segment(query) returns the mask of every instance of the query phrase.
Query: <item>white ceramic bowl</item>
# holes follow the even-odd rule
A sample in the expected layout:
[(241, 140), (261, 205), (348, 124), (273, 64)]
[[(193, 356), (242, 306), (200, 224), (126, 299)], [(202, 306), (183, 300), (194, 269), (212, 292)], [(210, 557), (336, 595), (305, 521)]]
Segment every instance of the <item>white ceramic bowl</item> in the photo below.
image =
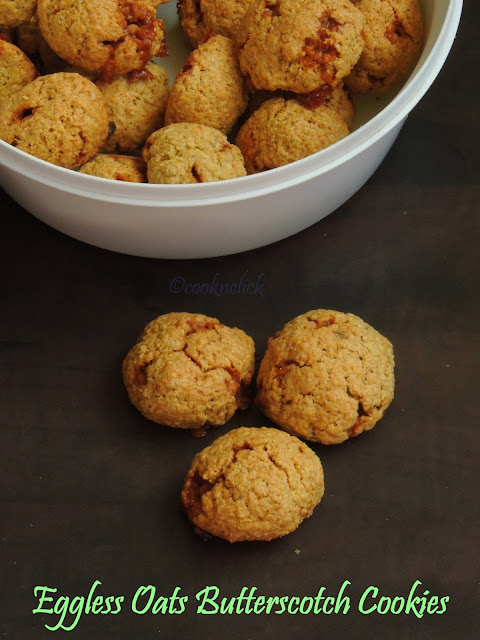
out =
[[(28, 211), (51, 226), (75, 238), (100, 247), (133, 255), (164, 258), (197, 258), (231, 254), (266, 245), (303, 230), (335, 210), (356, 192), (375, 171), (392, 145), (408, 114), (427, 91), (443, 65), (453, 42), (461, 14), (462, 0), (422, 0), (426, 27), (426, 43), (419, 62), (406, 83), (396, 95), (388, 95), (381, 99), (363, 98), (360, 103), (353, 132), (349, 136), (328, 148), (292, 164), (263, 173), (229, 181), (189, 185), (146, 185), (105, 180), (63, 169), (28, 155), (0, 141), (0, 183), (11, 196)], [(173, 77), (188, 53), (177, 22), (174, 0), (159, 9), (159, 15), (165, 19), (168, 41), (175, 55), (161, 62)]]

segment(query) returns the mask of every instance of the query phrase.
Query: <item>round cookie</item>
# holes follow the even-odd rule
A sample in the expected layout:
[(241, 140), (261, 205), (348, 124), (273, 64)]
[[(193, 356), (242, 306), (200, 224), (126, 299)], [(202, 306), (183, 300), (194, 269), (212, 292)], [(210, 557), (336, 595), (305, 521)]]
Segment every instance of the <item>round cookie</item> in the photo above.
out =
[(29, 21), (35, 12), (37, 0), (0, 0), (0, 29), (8, 29), (17, 27), (22, 24)]
[(230, 179), (245, 176), (246, 172), (242, 155), (240, 151), (236, 146), (229, 143), (227, 139), (220, 131), (205, 125), (189, 123), (176, 123), (167, 126), (152, 134), (147, 141), (143, 153), (144, 158), (147, 163), (147, 171), (148, 181), (152, 183), (169, 184), (190, 184)]
[(246, 408), (250, 402), (248, 390), (254, 372), (254, 344), (252, 339), (240, 329), (227, 327), (214, 318), (202, 315), (182, 312), (163, 315), (148, 324), (137, 343), (127, 355), (123, 363), (123, 378), (132, 404), (147, 418), (157, 423), (176, 428), (193, 429), (224, 424), (238, 408)]
[(213, 34), (222, 35), (233, 39), (239, 25), (253, 0), (179, 0), (178, 5), (179, 20), (186, 37), (193, 48), (197, 47), (208, 36)]
[(335, 87), (351, 70), (358, 60), (364, 45), (362, 34), (364, 15), (348, 0), (254, 0), (241, 23), (236, 34), (236, 40), (239, 47), (239, 59), (242, 72), (249, 76), (254, 88), (272, 90), (281, 89), (301, 93), (309, 93), (323, 87)]
[(239, 130), (236, 142), (244, 157), (247, 172), (251, 174), (282, 166), (300, 159), (323, 149), (349, 134), (347, 125), (335, 110), (323, 105), (312, 110), (302, 106), (296, 99), (273, 98), (260, 106)]
[(186, 63), (172, 85), (165, 116), (165, 123), (190, 122), (212, 126), (225, 134), (229, 132), (246, 107), (248, 99), (244, 79), (240, 69), (233, 41), (221, 34), (210, 38), (191, 53)]
[(70, 64), (77, 65), (88, 70), (102, 73), (103, 79), (107, 81), (115, 75), (121, 75), (134, 70), (141, 70), (153, 56), (166, 55), (163, 21), (155, 18), (155, 9), (136, 0), (90, 0), (86, 3), (82, 0), (38, 0), (38, 14), (41, 31), (48, 44), (59, 56)]
[(288, 432), (308, 440), (329, 444), (337, 444), (372, 428), (383, 415), (394, 396), (394, 357), (391, 343), (373, 328), (355, 315), (328, 310), (315, 310), (299, 316), (291, 321), (270, 340), (258, 374), (256, 403), (264, 414)]
[(142, 158), (132, 156), (109, 154), (99, 154), (81, 167), (79, 171), (81, 173), (95, 176), (107, 179), (127, 182), (146, 183), (146, 167)]
[(6, 41), (0, 40), (0, 109), (10, 96), (35, 79), (38, 74), (34, 66), (27, 56), (16, 46)]
[(290, 534), (309, 516), (324, 494), (324, 480), (321, 462), (310, 448), (295, 437), (271, 428), (248, 428), (242, 427), (225, 434), (195, 456), (185, 480), (181, 496), (188, 517), (200, 534), (209, 533), (232, 542), (260, 540), (267, 541)]
[(421, 51), (424, 35), (423, 17), (417, 0), (361, 0), (356, 5), (364, 14), (366, 19), (364, 31), (365, 47), (356, 65), (345, 81), (351, 91), (359, 93), (383, 93), (388, 91), (400, 82), (412, 68), (418, 59)]
[(104, 144), (108, 134), (109, 127), (107, 107), (101, 93), (93, 83), (77, 74), (59, 73), (37, 78), (17, 92), (5, 103), (0, 111), (0, 138), (21, 150), (44, 160), (63, 167), (73, 169), (82, 165), (98, 153), (99, 148)]
[(142, 145), (151, 133), (163, 126), (165, 111), (169, 93), (167, 72), (151, 60), (140, 74), (132, 74), (114, 77), (111, 82), (97, 82), (97, 86), (101, 90), (109, 110), (110, 120), (115, 126), (115, 130), (104, 146), (104, 150), (108, 152), (132, 152)]

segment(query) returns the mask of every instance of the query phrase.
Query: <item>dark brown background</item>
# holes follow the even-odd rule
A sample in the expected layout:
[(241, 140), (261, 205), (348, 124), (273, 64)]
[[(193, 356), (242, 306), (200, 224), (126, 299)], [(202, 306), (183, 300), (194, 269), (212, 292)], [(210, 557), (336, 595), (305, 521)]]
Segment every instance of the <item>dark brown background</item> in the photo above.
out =
[[(479, 488), (480, 421), (478, 383), (480, 346), (479, 317), (479, 85), (478, 4), (467, 0), (457, 41), (439, 78), (408, 120), (391, 153), (367, 185), (336, 213), (295, 237), (257, 251), (221, 259), (182, 262), (142, 259), (113, 254), (76, 242), (39, 222), (2, 195), (0, 356), (1, 442), (1, 637), (19, 640), (52, 637), (43, 624), (56, 624), (57, 616), (32, 615), (34, 585), (57, 587), (59, 594), (85, 595), (96, 578), (102, 582), (99, 593), (126, 597), (120, 615), (84, 615), (72, 634), (79, 638), (237, 638), (254, 640), (295, 637), (427, 639), (480, 638)], [(176, 310), (201, 311), (249, 331), (262, 355), (268, 336), (295, 315), (320, 306), (358, 313), (392, 340), (396, 355), (396, 399), (382, 421), (373, 431), (338, 447), (313, 446), (325, 465), (326, 496), (313, 515), (293, 534), (272, 543), (231, 544), (214, 539), (206, 543), (194, 535), (179, 506), (179, 490), (193, 454), (230, 427), (267, 423), (255, 409), (235, 416), (229, 425), (200, 439), (148, 423), (129, 404), (119, 374), (121, 360), (144, 324), (160, 313)], [(222, 596), (236, 596), (244, 585), (266, 595), (315, 595), (321, 585), (333, 596), (347, 579), (353, 608), (345, 615), (196, 615), (194, 595), (206, 585), (218, 585)], [(369, 585), (377, 585), (383, 595), (406, 595), (416, 578), (433, 594), (451, 596), (445, 615), (362, 615), (355, 609), (359, 596)], [(169, 281), (178, 274), (188, 281), (210, 281), (218, 271), (223, 281), (237, 281), (246, 270), (252, 279), (264, 273), (264, 296), (192, 296), (169, 293)], [(128, 602), (139, 585), (155, 584), (158, 595), (170, 595), (176, 585), (190, 600), (183, 615), (133, 615)]]

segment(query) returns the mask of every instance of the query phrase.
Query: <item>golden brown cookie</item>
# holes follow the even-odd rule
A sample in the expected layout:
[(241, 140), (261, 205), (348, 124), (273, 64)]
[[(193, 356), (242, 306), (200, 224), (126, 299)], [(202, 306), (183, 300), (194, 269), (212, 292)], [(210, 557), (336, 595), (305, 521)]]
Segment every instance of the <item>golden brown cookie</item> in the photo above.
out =
[(207, 182), (230, 179), (246, 175), (242, 154), (236, 146), (229, 143), (227, 139), (220, 131), (205, 125), (189, 123), (176, 123), (167, 126), (152, 134), (147, 141), (143, 153), (147, 166), (148, 181), (152, 183), (169, 184), (182, 183), (182, 184)]
[(165, 123), (190, 122), (212, 126), (225, 134), (229, 132), (247, 106), (247, 92), (236, 54), (236, 48), (232, 40), (221, 35), (217, 35), (210, 38), (191, 53), (182, 70), (173, 83), (166, 110)]
[(191, 46), (195, 48), (208, 36), (214, 34), (223, 35), (233, 39), (240, 23), (252, 1), (253, 0), (178, 0), (178, 7), (179, 20), (183, 30)]
[(35, 13), (29, 21), (21, 25), (16, 29), (17, 41), (17, 46), (25, 53), (29, 56), (34, 56), (37, 65), (41, 75), (49, 74), (67, 70), (67, 63), (54, 52), (45, 40), (40, 30), (37, 13)]
[(72, 169), (79, 167), (96, 155), (105, 142), (109, 131), (108, 113), (102, 94), (93, 83), (77, 74), (59, 73), (37, 78), (17, 92), (5, 103), (0, 111), (0, 138), (25, 152), (57, 165)]
[(106, 152), (132, 152), (142, 145), (151, 133), (163, 126), (165, 111), (169, 93), (167, 72), (151, 60), (142, 72), (114, 77), (111, 82), (97, 82), (97, 86), (102, 92), (109, 110), (110, 118), (115, 127), (115, 131), (108, 140), (104, 148)]
[(152, 8), (136, 0), (47, 0), (38, 0), (38, 16), (42, 34), (52, 49), (62, 58), (68, 62), (91, 71), (101, 72), (104, 80), (109, 80), (115, 75), (121, 75), (134, 70), (141, 70), (152, 57), (166, 55), (163, 22), (155, 17), (155, 13)]
[(236, 34), (236, 40), (239, 47), (239, 59), (242, 72), (249, 76), (254, 88), (272, 90), (281, 89), (301, 93), (309, 93), (324, 86), (336, 87), (357, 62), (364, 45), (362, 34), (364, 15), (348, 0), (254, 0), (241, 23)]
[(127, 355), (123, 363), (123, 378), (132, 404), (147, 418), (157, 423), (182, 429), (198, 429), (209, 425), (218, 426), (229, 420), (238, 408), (246, 408), (250, 402), (248, 390), (254, 372), (254, 344), (252, 339), (240, 329), (227, 327), (214, 318), (202, 315), (182, 312), (163, 315), (148, 324), (138, 342)]
[(424, 38), (423, 16), (417, 0), (360, 0), (356, 5), (366, 17), (364, 32), (365, 47), (356, 65), (345, 81), (351, 91), (359, 93), (383, 93), (388, 91), (400, 82), (412, 68), (419, 58)]
[(260, 106), (239, 130), (236, 142), (244, 157), (247, 172), (251, 174), (282, 166), (300, 159), (323, 149), (349, 134), (347, 125), (335, 110), (323, 105), (312, 110), (302, 106), (296, 99), (273, 98)]
[(232, 542), (251, 540), (271, 540), (291, 533), (309, 516), (324, 494), (324, 480), (321, 462), (310, 448), (295, 437), (271, 428), (247, 428), (243, 427), (231, 431), (217, 439), (208, 447), (196, 455), (185, 480), (182, 492), (182, 501), (188, 516), (200, 534), (209, 533)]
[(4, 103), (10, 96), (35, 79), (38, 74), (34, 66), (27, 56), (16, 46), (0, 39), (0, 110)]
[(35, 12), (37, 0), (0, 0), (0, 29), (4, 28), (8, 29), (17, 27), (22, 24), (29, 21)]
[(127, 182), (146, 183), (146, 166), (142, 158), (132, 156), (109, 154), (99, 154), (80, 168), (80, 173), (91, 175), (107, 179)]
[(293, 319), (270, 340), (258, 374), (256, 403), (264, 414), (288, 432), (303, 438), (325, 444), (337, 444), (372, 428), (383, 415), (394, 396), (394, 357), (391, 343), (373, 328), (355, 315), (328, 310), (314, 310)]

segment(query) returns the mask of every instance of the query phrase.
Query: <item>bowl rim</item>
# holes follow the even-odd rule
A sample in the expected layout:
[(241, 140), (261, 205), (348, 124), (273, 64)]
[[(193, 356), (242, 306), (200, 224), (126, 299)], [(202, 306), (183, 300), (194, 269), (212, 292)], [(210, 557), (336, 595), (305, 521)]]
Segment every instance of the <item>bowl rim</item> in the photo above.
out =
[[(23, 152), (0, 140), (0, 163), (32, 180), (78, 196), (120, 204), (133, 204), (144, 207), (191, 207), (240, 201), (277, 192), (331, 171), (359, 155), (404, 120), (428, 90), (442, 68), (455, 38), (462, 10), (463, 0), (449, 0), (443, 23), (430, 51), (424, 60), (420, 60), (405, 84), (394, 98), (378, 113), (346, 137), (325, 149), (289, 164), (261, 173), (228, 180), (198, 184), (140, 184), (121, 182), (88, 175), (57, 166)], [(434, 21), (437, 4), (434, 0), (432, 19)]]

